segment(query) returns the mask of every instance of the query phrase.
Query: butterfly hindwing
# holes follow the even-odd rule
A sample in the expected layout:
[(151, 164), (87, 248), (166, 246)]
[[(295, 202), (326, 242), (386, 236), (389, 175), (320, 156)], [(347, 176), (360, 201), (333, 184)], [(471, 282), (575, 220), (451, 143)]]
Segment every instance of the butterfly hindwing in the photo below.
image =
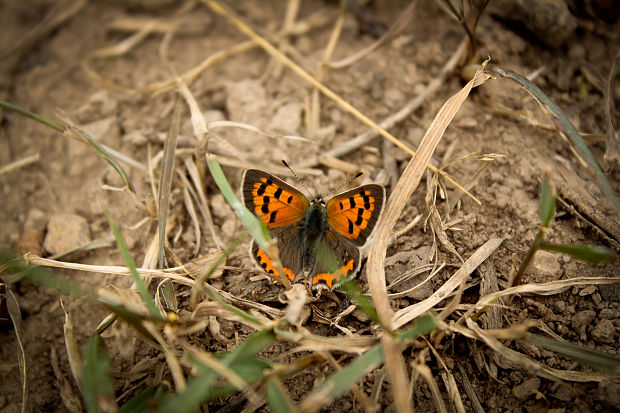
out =
[(242, 195), (244, 203), (248, 209), (260, 217), (268, 228), (282, 227), (296, 223), (302, 218), (309, 204), (307, 197), (297, 190), (280, 179), (260, 170), (251, 169), (244, 172), (242, 180)]
[(327, 202), (326, 208), (328, 224), (340, 235), (346, 238), (358, 246), (363, 246), (372, 233), (382, 212), (385, 200), (385, 191), (384, 187), (374, 184), (368, 184), (342, 193), (335, 196)]
[(311, 283), (314, 289), (327, 287), (331, 289), (338, 284), (340, 278), (355, 275), (360, 267), (360, 249), (348, 239), (336, 233), (335, 231), (328, 229), (324, 238), (320, 240), (315, 250), (315, 258), (311, 272), (312, 276)]

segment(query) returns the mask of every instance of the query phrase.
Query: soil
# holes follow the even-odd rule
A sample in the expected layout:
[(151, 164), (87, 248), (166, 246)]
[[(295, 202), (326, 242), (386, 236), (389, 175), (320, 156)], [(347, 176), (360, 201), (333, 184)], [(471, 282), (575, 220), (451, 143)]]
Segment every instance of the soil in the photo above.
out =
[[(136, 90), (185, 72), (207, 57), (247, 40), (237, 29), (200, 2), (184, 11), (175, 1), (87, 2), (72, 16), (3, 60), (1, 98), (54, 120), (66, 116), (104, 144), (146, 166), (148, 158), (162, 150), (177, 98), (173, 89), (144, 94)], [(445, 181), (436, 202), (452, 250), (439, 243), (436, 262), (449, 264), (426, 287), (391, 303), (396, 310), (428, 297), (449, 278), (464, 259), (491, 238), (505, 237), (502, 246), (473, 273), (462, 303), (474, 303), (480, 295), (480, 278), (490, 273), (502, 289), (527, 252), (539, 228), (538, 199), (542, 171), (549, 168), (562, 199), (548, 240), (559, 243), (603, 245), (618, 251), (617, 217), (588, 173), (536, 103), (523, 91), (506, 80), (493, 80), (473, 92), (448, 129), (432, 159), (460, 183), (468, 183), (479, 204), (464, 196), (450, 209), (457, 192)], [(0, 112), (0, 167), (37, 153), (38, 160), (1, 176), (0, 247), (14, 249), (23, 237), (28, 217), (42, 216), (56, 238), (28, 245), (46, 256), (110, 235), (104, 210), (118, 222), (137, 263), (141, 263), (153, 234), (151, 182), (146, 169), (126, 166), (136, 194), (112, 189), (123, 186), (117, 174), (89, 146), (15, 113)], [(602, 165), (606, 148), (603, 137), (607, 131), (604, 94), (619, 38), (619, 26), (592, 15), (571, 15), (575, 25), (533, 35), (519, 15), (509, 16), (494, 4), (481, 17), (477, 31), (478, 54), (522, 74), (536, 73), (534, 80), (568, 115), (579, 131), (591, 135), (588, 146)], [(437, 2), (419, 2), (409, 24), (392, 40), (347, 68), (324, 70), (323, 83), (374, 121), (385, 119), (422, 92), (454, 54), (465, 36), (462, 26)], [(231, 120), (285, 135), (308, 136), (306, 113), (313, 89), (257, 47), (223, 58), (201, 73), (189, 87), (208, 121)], [(483, 343), (457, 336), (443, 340), (437, 348), (456, 380), (467, 411), (474, 410), (474, 402), (464, 389), (466, 377), (485, 411), (620, 411), (620, 385), (614, 381), (560, 382), (538, 377), (509, 363), (501, 363)], [(575, 286), (555, 295), (518, 295), (501, 312), (499, 329), (536, 319), (564, 340), (618, 356), (620, 325), (620, 285)], [(320, 128), (306, 140), (275, 139), (244, 130), (221, 129), (209, 150), (239, 161), (227, 163), (223, 171), (236, 189), (247, 164), (274, 171), (285, 158), (291, 166), (321, 154), (368, 129), (327, 97), (320, 97)], [(72, 378), (63, 336), (64, 315), (58, 296), (30, 285), (19, 283), (6, 286), (14, 292), (22, 312), (31, 411), (68, 411), (50, 360), (52, 348), (58, 355), (60, 369), (75, 394), (81, 394)], [(366, 171), (363, 181), (385, 184), (389, 196), (410, 155), (378, 138), (344, 157), (346, 169), (317, 165), (297, 171), (307, 185), (324, 194), (334, 190), (352, 176), (350, 166)], [(427, 223), (430, 172), (414, 193), (396, 228), (402, 228), (420, 214), (423, 219), (388, 248), (387, 283), (430, 260), (436, 241)], [(132, 359), (123, 358), (123, 336), (107, 332), (104, 336), (113, 358), (116, 395), (121, 406), (163, 371), (163, 379), (171, 381), (162, 356), (135, 338)], [(376, 36), (400, 18), (407, 1), (366, 3), (366, 21), (347, 12), (332, 60), (346, 57), (376, 41)], [(287, 38), (281, 49), (315, 75), (339, 10), (338, 2), (302, 2), (298, 22), (319, 11), (328, 17), (323, 25)], [(257, 277), (247, 253), (248, 237), (226, 262), (245, 271), (227, 269), (212, 284), (233, 294), (277, 307), (281, 287)], [(177, 220), (168, 241), (180, 264), (217, 251), (218, 246), (204, 227), (198, 252), (192, 222), (184, 205), (181, 180), (173, 180), (170, 205)], [(617, 263), (593, 265), (552, 253), (539, 253), (523, 282), (542, 283), (559, 279), (619, 276)], [(158, 29), (121, 56), (93, 58), (87, 64), (102, 78), (96, 79), (85, 70), (87, 59), (95, 50), (116, 44), (136, 32), (117, 29), (126, 19), (156, 19), (162, 27), (180, 17), (186, 19), (170, 42), (168, 67), (161, 59), (162, 31)], [(0, 50), (9, 50), (38, 26), (58, 2), (38, 0), (26, 4), (13, 0), (0, 3), (0, 20), (4, 28)], [(21, 411), (22, 392), (15, 335), (10, 321), (0, 325), (0, 413)], [(456, 70), (429, 99), (390, 131), (410, 147), (416, 147), (441, 105), (464, 85)], [(261, 34), (276, 33), (283, 23), (286, 1), (234, 2), (235, 12)], [(224, 245), (231, 243), (243, 229), (209, 177), (205, 187), (216, 230)], [(107, 314), (103, 307), (66, 298), (79, 344), (83, 344)], [(333, 369), (326, 363), (289, 378), (284, 384), (294, 400), (300, 400)], [(552, 368), (583, 371), (588, 369), (558, 354), (508, 340), (504, 344)], [(124, 265), (117, 247), (109, 244), (66, 260), (85, 264)], [(71, 271), (65, 275), (94, 287), (129, 288), (130, 278)], [(192, 154), (195, 143), (188, 109), (184, 108), (180, 124), (178, 168)], [(419, 412), (436, 410), (428, 385), (419, 377), (414, 383), (414, 403)], [(363, 410), (350, 391), (322, 409), (329, 411)], [(242, 395), (210, 403), (209, 411), (232, 411), (245, 403)], [(252, 332), (224, 319), (219, 333), (239, 341)], [(283, 342), (271, 346), (260, 355), (280, 362), (295, 345)], [(194, 336), (193, 342), (213, 351), (232, 349), (206, 333)], [(347, 316), (347, 328), (372, 334), (371, 324), (361, 313)], [(315, 334), (334, 336), (343, 333), (313, 317), (305, 324)], [(316, 304), (326, 318), (334, 318), (342, 308), (326, 295)], [(426, 360), (435, 375), (446, 404), (451, 404), (435, 357)], [(374, 370), (361, 381), (360, 390), (369, 395), (382, 370)], [(387, 381), (377, 398), (382, 410), (394, 410)], [(607, 176), (617, 194), (620, 186), (620, 170), (613, 161)], [(416, 285), (429, 274), (425, 273), (394, 287), (393, 293)], [(583, 217), (593, 210), (603, 217), (596, 225)], [(611, 100), (620, 101), (620, 82), (614, 82)], [(125, 373), (141, 362), (142, 373), (129, 377)], [(471, 154), (491, 154), (488, 162)], [(351, 357), (334, 354), (343, 365)], [(366, 289), (364, 268), (358, 281)], [(404, 353), (407, 361), (413, 360), (413, 350)]]

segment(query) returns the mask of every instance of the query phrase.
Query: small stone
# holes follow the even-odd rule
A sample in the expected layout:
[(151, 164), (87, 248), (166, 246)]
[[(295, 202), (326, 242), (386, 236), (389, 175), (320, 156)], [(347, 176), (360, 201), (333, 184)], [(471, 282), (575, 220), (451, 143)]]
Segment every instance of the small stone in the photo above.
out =
[(23, 254), (30, 251), (33, 254), (41, 256), (42, 254), (42, 245), (45, 234), (45, 229), (48, 223), (47, 218), (41, 210), (34, 208), (29, 212), (24, 224), (23, 230), (20, 238), (17, 244), (16, 249), (19, 254)]
[(535, 377), (526, 380), (521, 384), (513, 388), (513, 393), (515, 397), (521, 400), (526, 400), (529, 396), (533, 394), (537, 391), (541, 384), (541, 380)]
[(558, 259), (558, 255), (545, 251), (538, 251), (535, 255), (533, 262), (533, 267), (537, 273), (536, 279), (543, 278), (548, 279), (556, 277), (559, 277), (559, 273), (561, 268)]
[(296, 102), (291, 102), (280, 106), (271, 120), (270, 124), (270, 128), (275, 131), (290, 134), (297, 132), (301, 125), (302, 111), (302, 106)]
[(217, 121), (221, 121), (226, 119), (225, 115), (222, 111), (218, 110), (206, 110), (203, 114), (204, 117), (206, 122), (208, 123)]
[(587, 287), (586, 287), (579, 292), (579, 296), (584, 296), (591, 295), (597, 291), (597, 290), (596, 286), (589, 286)]
[(571, 389), (570, 385), (566, 384), (562, 384), (564, 385), (560, 385), (556, 392), (553, 395), (556, 399), (567, 402), (571, 400), (575, 395), (573, 391)]
[(602, 299), (602, 298), (600, 294), (598, 293), (594, 293), (596, 294), (593, 294), (591, 298), (592, 298), (592, 302), (593, 302), (595, 306), (599, 306), (600, 303), (601, 305)]
[(615, 328), (613, 324), (610, 320), (606, 319), (602, 319), (594, 328), (591, 333), (593, 339), (598, 343), (608, 344), (614, 342)]
[(591, 310), (585, 310), (576, 313), (572, 319), (571, 324), (573, 328), (579, 335), (581, 340), (584, 341), (587, 339), (586, 334), (586, 329), (589, 324), (593, 321), (596, 315), (595, 311)]
[(55, 214), (50, 219), (47, 228), (47, 233), (43, 245), (44, 249), (52, 255), (69, 252), (87, 244), (91, 241), (90, 231), (87, 220), (81, 216), (73, 214)]
[(401, 90), (397, 88), (388, 88), (385, 93), (385, 102), (388, 106), (393, 107), (401, 106), (405, 99), (405, 97)]
[(614, 312), (613, 310), (608, 308), (603, 308), (599, 313), (599, 318), (604, 319), (610, 319), (614, 318)]
[(599, 399), (604, 402), (610, 406), (620, 410), (620, 384), (611, 382), (600, 382), (598, 387), (599, 393)]
[(557, 312), (562, 313), (566, 310), (566, 302), (562, 301), (558, 301), (554, 303), (554, 306)]

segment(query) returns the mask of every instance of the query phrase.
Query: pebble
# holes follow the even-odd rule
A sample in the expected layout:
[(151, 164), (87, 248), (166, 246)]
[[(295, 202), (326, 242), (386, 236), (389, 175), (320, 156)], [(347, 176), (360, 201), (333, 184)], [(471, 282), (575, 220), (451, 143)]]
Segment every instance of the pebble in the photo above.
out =
[(560, 385), (556, 392), (553, 395), (553, 397), (559, 400), (567, 402), (571, 400), (575, 395), (573, 391), (571, 391), (571, 389), (570, 385), (566, 384), (562, 385)]
[[(558, 255), (556, 254), (545, 251), (538, 251), (535, 256), (533, 262), (533, 267), (542, 275), (550, 278), (554, 277), (558, 277), (561, 267), (558, 261)], [(512, 198), (513, 200), (516, 198)]]
[(610, 319), (614, 318), (614, 312), (613, 310), (608, 308), (603, 308), (599, 313), (599, 318), (604, 319)]
[(611, 382), (600, 382), (598, 387), (599, 393), (599, 399), (605, 402), (616, 409), (620, 409), (620, 384)]
[(586, 328), (594, 319), (596, 315), (595, 311), (591, 310), (583, 310), (585, 311), (580, 311), (576, 313), (572, 319), (571, 324), (573, 328), (579, 335), (581, 340), (584, 341), (587, 339), (586, 332)]
[(604, 344), (608, 344), (614, 342), (615, 330), (614, 324), (610, 320), (606, 319), (602, 319), (594, 328), (591, 333), (593, 339), (598, 343)]
[(525, 380), (525, 381), (521, 384), (513, 388), (513, 393), (515, 397), (521, 400), (525, 400), (536, 391), (538, 390), (541, 384), (541, 380), (536, 377)]
[(302, 106), (296, 102), (291, 102), (283, 105), (278, 108), (270, 123), (270, 129), (287, 134), (292, 134), (297, 133), (301, 125), (302, 113)]
[(557, 312), (562, 313), (566, 310), (566, 302), (562, 301), (558, 301), (554, 303), (554, 306)]
[(30, 210), (24, 224), (23, 230), (20, 238), (17, 244), (16, 249), (19, 254), (23, 254), (27, 252), (40, 256), (42, 255), (42, 245), (45, 234), (45, 229), (48, 223), (47, 218), (41, 210), (35, 208)]
[(590, 295), (596, 292), (597, 290), (596, 286), (589, 286), (587, 287), (586, 287), (579, 292), (579, 296), (585, 296)]
[(62, 213), (51, 216), (47, 228), (47, 233), (43, 245), (44, 249), (52, 255), (69, 252), (90, 242), (91, 238), (88, 222), (81, 216), (74, 214), (66, 214)]

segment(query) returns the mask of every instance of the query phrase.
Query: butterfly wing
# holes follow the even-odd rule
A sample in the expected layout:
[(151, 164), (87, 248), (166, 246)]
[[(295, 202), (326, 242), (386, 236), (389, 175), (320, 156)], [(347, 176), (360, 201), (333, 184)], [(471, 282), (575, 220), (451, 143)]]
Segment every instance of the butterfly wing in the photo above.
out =
[(359, 247), (346, 238), (338, 234), (333, 229), (328, 229), (323, 237), (316, 242), (314, 248), (315, 258), (313, 262), (311, 285), (313, 289), (327, 288), (331, 289), (336, 285), (341, 277), (351, 276), (357, 273), (360, 265), (360, 254)]
[(273, 228), (287, 226), (297, 223), (303, 216), (309, 204), (307, 197), (299, 191), (280, 179), (265, 172), (253, 169), (246, 170), (242, 178), (241, 191), (242, 196), (245, 206), (261, 218), (268, 228)]
[[(295, 280), (296, 274), (300, 274), (302, 269), (301, 256), (301, 239), (298, 225), (309, 205), (309, 201), (304, 194), (275, 176), (259, 170), (251, 169), (246, 170), (242, 178), (241, 189), (242, 200), (247, 208), (258, 216), (264, 222), (273, 238), (277, 238), (280, 249), (280, 257), (284, 272), (291, 281)], [(278, 273), (272, 261), (264, 251), (253, 240), (250, 250), (250, 255), (257, 265), (265, 270), (274, 280)]]
[(382, 213), (385, 201), (385, 190), (383, 186), (374, 184), (369, 184), (358, 187), (337, 195), (328, 201), (326, 205), (327, 221), (330, 227), (338, 234), (344, 237), (356, 246), (360, 247), (364, 245), (372, 233)]

